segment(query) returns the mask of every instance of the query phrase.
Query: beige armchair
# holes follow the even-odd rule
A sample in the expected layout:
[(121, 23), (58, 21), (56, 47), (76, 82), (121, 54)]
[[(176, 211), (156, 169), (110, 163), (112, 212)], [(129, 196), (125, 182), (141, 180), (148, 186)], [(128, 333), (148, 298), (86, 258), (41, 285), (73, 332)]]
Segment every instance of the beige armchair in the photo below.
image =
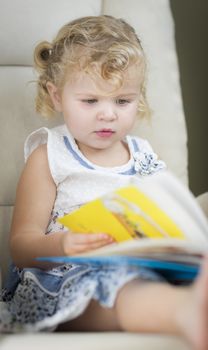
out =
[[(134, 26), (142, 41), (148, 60), (149, 73), (148, 86), (148, 96), (153, 112), (153, 117), (151, 122), (138, 123), (135, 132), (146, 137), (160, 156), (167, 164), (170, 170), (174, 172), (184, 183), (188, 185), (187, 158), (187, 135), (180, 90), (178, 69), (174, 38), (174, 25), (168, 0), (64, 0), (56, 1), (52, 0), (36, 1), (21, 0), (17, 1), (0, 0), (1, 9), (0, 16), (0, 117), (1, 124), (0, 133), (0, 167), (0, 262), (2, 279), (5, 278), (9, 257), (7, 241), (9, 232), (17, 182), (23, 165), (23, 143), (29, 132), (43, 125), (51, 127), (60, 122), (59, 120), (45, 120), (36, 114), (34, 109), (35, 75), (32, 67), (33, 63), (33, 49), (38, 42), (46, 38), (50, 41), (59, 28), (65, 23), (75, 18), (87, 15), (107, 14), (125, 18), (130, 23)], [(187, 349), (186, 345), (178, 339), (170, 337), (111, 332), (107, 333), (34, 334), (6, 335), (0, 335), (0, 346), (1, 350), (14, 349), (35, 349), (50, 346), (50, 350), (57, 349), (60, 345), (62, 350), (67, 349), (115, 349), (155, 349)], [(200, 202), (204, 208), (208, 208), (207, 196), (202, 196)]]

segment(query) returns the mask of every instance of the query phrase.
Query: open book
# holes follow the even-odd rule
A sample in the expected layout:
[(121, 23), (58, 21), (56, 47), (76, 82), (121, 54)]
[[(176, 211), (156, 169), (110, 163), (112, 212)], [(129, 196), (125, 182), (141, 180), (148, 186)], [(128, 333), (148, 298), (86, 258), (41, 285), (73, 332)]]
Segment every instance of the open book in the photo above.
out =
[(145, 178), (132, 178), (128, 186), (116, 190), (86, 204), (73, 212), (57, 220), (73, 232), (85, 233), (102, 232), (108, 233), (118, 242), (76, 257), (54, 257), (45, 259), (56, 262), (68, 263), (125, 264), (140, 265), (175, 272), (179, 278), (193, 278), (196, 274), (203, 255), (208, 253), (208, 221), (191, 192), (174, 176), (166, 170)]

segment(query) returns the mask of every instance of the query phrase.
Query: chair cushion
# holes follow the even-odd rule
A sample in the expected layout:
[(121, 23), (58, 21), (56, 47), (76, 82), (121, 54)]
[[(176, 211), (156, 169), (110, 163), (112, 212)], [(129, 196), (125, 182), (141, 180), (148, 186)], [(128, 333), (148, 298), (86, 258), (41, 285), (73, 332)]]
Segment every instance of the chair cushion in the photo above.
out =
[(136, 350), (140, 349), (145, 350), (186, 350), (190, 349), (178, 338), (152, 335), (135, 334), (114, 332), (96, 333), (85, 333), (74, 333), (66, 334), (68, 333), (44, 334), (36, 334), (12, 335), (5, 337), (0, 335), (0, 342), (1, 350), (9, 350), (13, 349), (18, 350), (28, 350), (28, 346), (31, 350), (50, 348), (50, 350), (56, 350), (61, 346), (61, 350), (107, 350), (105, 349), (112, 350), (116, 349), (123, 350)]
[(0, 67), (0, 84), (5, 88), (0, 88), (0, 105), (1, 107), (0, 116), (3, 126), (0, 130), (0, 162), (1, 166), (0, 177), (0, 205), (14, 205), (15, 191), (18, 179), (20, 175), (23, 165), (23, 146), (26, 138), (30, 132), (44, 125), (47, 126), (52, 127), (60, 123), (59, 119), (46, 120), (35, 113), (34, 101), (35, 87), (34, 81), (35, 77), (32, 67)]
[(99, 15), (101, 12), (102, 0), (61, 0), (61, 6), (59, 1), (43, 0), (27, 1), (23, 0), (15, 1), (1, 0), (0, 25), (0, 53), (0, 65), (23, 65), (25, 66), (33, 64), (33, 54), (34, 46), (39, 42), (43, 40), (52, 40), (52, 39), (62, 25), (78, 17), (93, 15)]
[(0, 264), (2, 279), (2, 281), (4, 281), (8, 267), (9, 262), (10, 260), (8, 245), (9, 234), (11, 221), (12, 216), (13, 208), (12, 206), (0, 206)]

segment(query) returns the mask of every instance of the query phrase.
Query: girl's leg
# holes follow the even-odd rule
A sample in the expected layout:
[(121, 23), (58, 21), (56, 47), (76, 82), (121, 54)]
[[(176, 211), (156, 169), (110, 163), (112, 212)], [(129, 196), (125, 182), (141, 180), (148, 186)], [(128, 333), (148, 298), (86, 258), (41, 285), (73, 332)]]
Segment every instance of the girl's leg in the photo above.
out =
[(117, 298), (116, 307), (116, 312), (119, 324), (124, 331), (171, 334), (182, 336), (189, 342), (195, 350), (208, 350), (208, 257), (204, 261), (201, 272), (195, 283), (189, 287), (175, 287), (167, 284), (153, 283), (146, 283), (142, 284), (136, 280), (122, 288)]
[(188, 340), (192, 345), (195, 350), (208, 350), (208, 344), (208, 259), (206, 259), (200, 275), (192, 287), (176, 287), (163, 283), (147, 282), (143, 282), (139, 280), (134, 280), (124, 286), (119, 293), (115, 305), (112, 309), (108, 309), (102, 308), (97, 302), (92, 302), (84, 314), (76, 319), (64, 324), (59, 327), (59, 330), (86, 331), (116, 331), (121, 330), (133, 332), (173, 334), (181, 336)]
[(111, 308), (105, 308), (100, 305), (96, 300), (92, 300), (89, 305), (85, 312), (80, 316), (72, 320), (59, 325), (56, 331), (66, 332), (73, 331), (82, 331), (86, 332), (95, 331), (120, 331), (122, 330), (118, 322), (117, 317), (115, 310), (115, 307)]

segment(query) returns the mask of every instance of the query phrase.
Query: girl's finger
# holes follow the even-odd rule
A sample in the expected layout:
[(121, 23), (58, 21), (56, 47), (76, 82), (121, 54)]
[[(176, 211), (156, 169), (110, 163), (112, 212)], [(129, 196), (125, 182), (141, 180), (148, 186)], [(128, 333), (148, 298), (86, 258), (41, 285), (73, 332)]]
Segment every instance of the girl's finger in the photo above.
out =
[(63, 251), (65, 255), (74, 255), (92, 250), (96, 249), (111, 243), (115, 242), (115, 240), (110, 236), (106, 234), (101, 233), (97, 234), (84, 234), (66, 233), (63, 237), (63, 242), (62, 240), (63, 247)]
[(91, 234), (73, 234), (73, 242), (77, 244), (89, 244), (99, 242), (106, 242), (112, 239), (109, 235), (102, 233), (95, 233)]
[(73, 249), (78, 253), (80, 253), (96, 249), (100, 248), (109, 244), (113, 242), (95, 242), (97, 243), (87, 244), (82, 244), (74, 245)]

